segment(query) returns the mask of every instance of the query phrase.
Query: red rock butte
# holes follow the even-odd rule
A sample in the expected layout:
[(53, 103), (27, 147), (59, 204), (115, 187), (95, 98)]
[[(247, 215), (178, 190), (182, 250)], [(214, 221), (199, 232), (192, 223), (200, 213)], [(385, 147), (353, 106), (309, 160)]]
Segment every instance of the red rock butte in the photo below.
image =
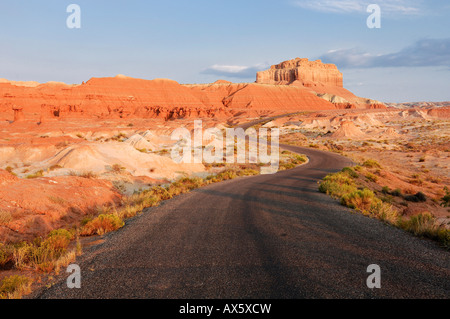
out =
[(272, 66), (269, 70), (258, 72), (256, 82), (252, 83), (236, 83), (220, 80), (210, 84), (181, 85), (175, 81), (166, 79), (144, 80), (119, 75), (115, 77), (93, 78), (80, 85), (69, 85), (57, 82), (50, 82), (43, 84), (35, 82), (15, 82), (2, 79), (0, 83), (0, 118), (12, 120), (15, 112), (16, 120), (29, 119), (36, 117), (42, 122), (63, 118), (160, 118), (166, 120), (181, 118), (227, 118), (244, 112), (249, 115), (274, 114), (308, 110), (325, 110), (347, 108), (385, 108), (385, 104), (372, 100), (358, 97), (343, 87), (343, 77), (335, 65), (298, 58)]
[(273, 65), (269, 70), (258, 72), (256, 82), (266, 84), (290, 84), (296, 81), (300, 81), (303, 85), (307, 86), (311, 83), (319, 82), (325, 85), (330, 85), (339, 87), (343, 87), (343, 75), (334, 64), (324, 64), (319, 60), (313, 61), (303, 58), (297, 58), (295, 59), (283, 62), (277, 65)]

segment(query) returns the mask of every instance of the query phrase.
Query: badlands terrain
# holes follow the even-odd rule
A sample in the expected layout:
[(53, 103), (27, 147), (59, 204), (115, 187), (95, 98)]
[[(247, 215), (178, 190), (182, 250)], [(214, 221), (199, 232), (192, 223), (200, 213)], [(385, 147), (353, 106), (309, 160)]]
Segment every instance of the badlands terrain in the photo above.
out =
[[(204, 129), (215, 127), (221, 130), (257, 120), (264, 121), (255, 127), (279, 127), (281, 131), (280, 143), (338, 152), (348, 157), (357, 165), (370, 160), (377, 164), (362, 168), (363, 183), (393, 205), (403, 216), (408, 217), (428, 212), (444, 224), (449, 223), (450, 211), (442, 202), (450, 182), (450, 109), (448, 104), (409, 103), (390, 105), (367, 98), (358, 97), (343, 87), (343, 74), (333, 65), (298, 58), (272, 66), (269, 70), (258, 72), (255, 83), (233, 83), (221, 80), (210, 84), (182, 84), (166, 79), (144, 80), (120, 75), (110, 78), (93, 78), (76, 86), (55, 82), (43, 83), (0, 80), (0, 242), (11, 243), (30, 241), (55, 229), (77, 227), (85, 217), (98, 215), (103, 207), (120, 207), (128, 196), (147, 190), (157, 185), (166, 185), (184, 177), (205, 177), (225, 169), (227, 165), (215, 165), (176, 163), (170, 158), (170, 150), (178, 141), (171, 140), (171, 133), (180, 126), (193, 131), (194, 120), (202, 119)], [(426, 196), (423, 201), (407, 201), (406, 197), (421, 192)], [(263, 119), (288, 114), (271, 121)]]

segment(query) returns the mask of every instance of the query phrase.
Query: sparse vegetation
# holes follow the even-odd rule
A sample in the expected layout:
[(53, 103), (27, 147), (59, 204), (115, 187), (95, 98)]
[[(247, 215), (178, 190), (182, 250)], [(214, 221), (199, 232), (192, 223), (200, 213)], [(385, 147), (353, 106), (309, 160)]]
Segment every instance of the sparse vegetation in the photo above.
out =
[(381, 165), (375, 160), (369, 159), (365, 161), (362, 165), (363, 166), (367, 168), (381, 168)]
[(447, 186), (443, 188), (445, 189), (444, 190), (446, 194), (442, 197), (442, 201), (440, 205), (444, 207), (450, 207), (450, 192)]
[(412, 202), (425, 202), (427, 199), (425, 194), (421, 192), (419, 192), (413, 195), (409, 195), (404, 197), (405, 200)]
[(32, 279), (28, 277), (24, 276), (17, 275), (13, 275), (5, 278), (0, 282), (0, 299), (20, 299), (22, 296), (31, 292)]
[[(393, 198), (386, 198), (386, 196), (382, 199), (378, 198), (372, 190), (366, 188), (358, 189), (356, 178), (349, 168), (345, 168), (341, 172), (327, 175), (319, 185), (319, 191), (326, 193), (340, 200), (341, 204), (358, 211), (365, 215), (385, 221), (391, 224), (408, 231), (418, 236), (429, 238), (438, 241), (446, 248), (450, 248), (450, 230), (443, 225), (437, 224), (435, 218), (430, 214), (420, 214), (409, 219), (402, 218), (390, 203)], [(403, 198), (408, 201), (419, 202), (425, 202), (427, 199), (425, 193), (420, 192), (405, 196)], [(387, 185), (382, 188), (382, 194), (389, 194), (393, 196), (402, 196), (402, 192), (398, 189), (391, 191)], [(373, 163), (369, 163), (370, 168), (376, 167)], [(447, 196), (449, 195), (447, 188)]]
[(123, 220), (116, 214), (102, 214), (87, 223), (82, 227), (80, 234), (81, 236), (102, 235), (109, 232), (116, 230), (122, 227), (124, 224)]
[(122, 173), (126, 168), (119, 164), (113, 164), (111, 168), (113, 172), (118, 173)]
[(90, 179), (98, 178), (98, 175), (95, 173), (91, 171), (86, 171), (80, 172), (70, 171), (69, 174), (69, 176), (75, 176)]
[(15, 176), (17, 176), (13, 171), (13, 167), (9, 166), (8, 165), (5, 169), (6, 171)]
[(398, 222), (398, 226), (403, 229), (412, 233), (417, 236), (423, 237), (431, 239), (436, 240), (442, 244), (445, 248), (450, 248), (450, 230), (444, 226), (437, 223), (435, 219), (429, 212), (424, 213), (413, 216), (408, 220), (400, 219)]
[(44, 175), (44, 171), (42, 170), (40, 170), (32, 174), (27, 175), (26, 178), (29, 179), (33, 179), (41, 177), (45, 176)]
[(63, 168), (59, 165), (53, 165), (49, 167), (49, 171), (58, 170), (56, 169), (60, 169)]
[(367, 173), (365, 177), (366, 177), (367, 180), (373, 182), (377, 182), (378, 178), (377, 176), (371, 173)]
[(51, 272), (55, 267), (61, 258), (66, 258), (67, 249), (74, 236), (70, 231), (63, 229), (58, 229), (49, 233), (45, 239), (38, 237), (32, 243), (24, 242), (12, 245), (8, 245), (4, 244), (0, 245), (0, 268), (15, 268), (20, 270), (25, 269), (34, 269), (43, 272)]

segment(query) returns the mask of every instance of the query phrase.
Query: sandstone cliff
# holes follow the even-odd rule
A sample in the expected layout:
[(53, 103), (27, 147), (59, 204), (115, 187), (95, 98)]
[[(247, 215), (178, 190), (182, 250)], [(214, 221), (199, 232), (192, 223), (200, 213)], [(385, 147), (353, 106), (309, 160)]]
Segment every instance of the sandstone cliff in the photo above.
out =
[(343, 75), (334, 64), (323, 64), (320, 60), (314, 61), (310, 61), (306, 59), (297, 58), (292, 60), (286, 61), (276, 65), (271, 66), (269, 70), (258, 72), (256, 82), (266, 84), (290, 84), (297, 80), (303, 85), (307, 87), (314, 83), (318, 82), (326, 85), (330, 85), (339, 87), (343, 87)]
[(342, 74), (333, 64), (324, 64), (320, 61), (312, 61), (297, 58), (293, 60), (283, 62), (257, 74), (257, 83), (233, 83), (221, 80), (211, 84), (195, 85), (182, 85), (169, 79), (142, 80), (121, 75), (105, 78), (93, 78), (80, 85), (71, 85), (55, 82), (48, 83), (0, 81), (0, 118), (19, 121), (25, 119), (38, 118), (40, 123), (61, 118), (128, 118), (132, 117), (149, 118), (160, 118), (164, 120), (183, 118), (228, 118), (238, 114), (257, 116), (309, 110), (325, 110), (347, 108), (378, 108), (385, 107), (382, 103), (358, 97), (342, 87), (343, 79)]
[(256, 82), (265, 84), (293, 86), (306, 89), (310, 92), (331, 103), (338, 109), (362, 109), (387, 108), (384, 104), (374, 100), (358, 97), (343, 87), (343, 75), (334, 64), (323, 64), (320, 60), (310, 61), (307, 59), (296, 58), (273, 66), (268, 70), (257, 73)]

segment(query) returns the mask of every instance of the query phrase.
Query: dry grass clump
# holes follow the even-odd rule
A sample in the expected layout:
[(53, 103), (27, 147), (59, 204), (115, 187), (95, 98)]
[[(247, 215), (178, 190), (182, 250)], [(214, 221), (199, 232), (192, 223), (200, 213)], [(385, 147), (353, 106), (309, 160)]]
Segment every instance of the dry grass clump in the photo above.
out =
[(46, 238), (36, 238), (32, 243), (24, 242), (16, 244), (4, 244), (0, 245), (0, 269), (10, 269), (14, 268), (19, 270), (28, 269), (34, 269), (43, 272), (51, 272), (55, 267), (57, 261), (66, 255), (68, 246), (74, 237), (73, 233), (64, 229), (58, 229), (49, 233)]
[(20, 299), (23, 295), (31, 292), (32, 279), (27, 277), (18, 275), (13, 275), (15, 276), (10, 276), (3, 279), (0, 283), (0, 299)]
[(375, 160), (369, 159), (365, 161), (362, 165), (363, 166), (367, 168), (382, 168), (381, 165)]
[(26, 178), (29, 179), (33, 179), (41, 177), (45, 176), (44, 175), (44, 171), (42, 170), (40, 170), (32, 174), (27, 175)]
[[(413, 233), (418, 236), (429, 238), (437, 241), (447, 248), (450, 248), (450, 230), (443, 225), (439, 225), (431, 214), (420, 214), (409, 219), (402, 218), (394, 208), (390, 204), (379, 199), (372, 190), (365, 188), (359, 189), (356, 181), (357, 175), (352, 168), (344, 168), (341, 172), (327, 175), (319, 185), (319, 191), (326, 193), (340, 200), (341, 204), (345, 206), (356, 210), (367, 216), (376, 218)], [(401, 192), (398, 190), (391, 191), (388, 187), (384, 187), (382, 193), (387, 194), (394, 194), (401, 197)], [(414, 197), (417, 201), (423, 201), (427, 199), (421, 192), (404, 198)]]
[(417, 236), (423, 237), (435, 240), (441, 243), (445, 248), (450, 248), (450, 230), (444, 226), (437, 223), (435, 219), (430, 213), (427, 212), (413, 216), (408, 220), (400, 219), (398, 222), (398, 227), (410, 232)]
[(82, 228), (80, 234), (81, 236), (102, 235), (109, 232), (116, 230), (122, 227), (124, 224), (123, 220), (116, 214), (101, 214), (92, 220), (87, 222)]

